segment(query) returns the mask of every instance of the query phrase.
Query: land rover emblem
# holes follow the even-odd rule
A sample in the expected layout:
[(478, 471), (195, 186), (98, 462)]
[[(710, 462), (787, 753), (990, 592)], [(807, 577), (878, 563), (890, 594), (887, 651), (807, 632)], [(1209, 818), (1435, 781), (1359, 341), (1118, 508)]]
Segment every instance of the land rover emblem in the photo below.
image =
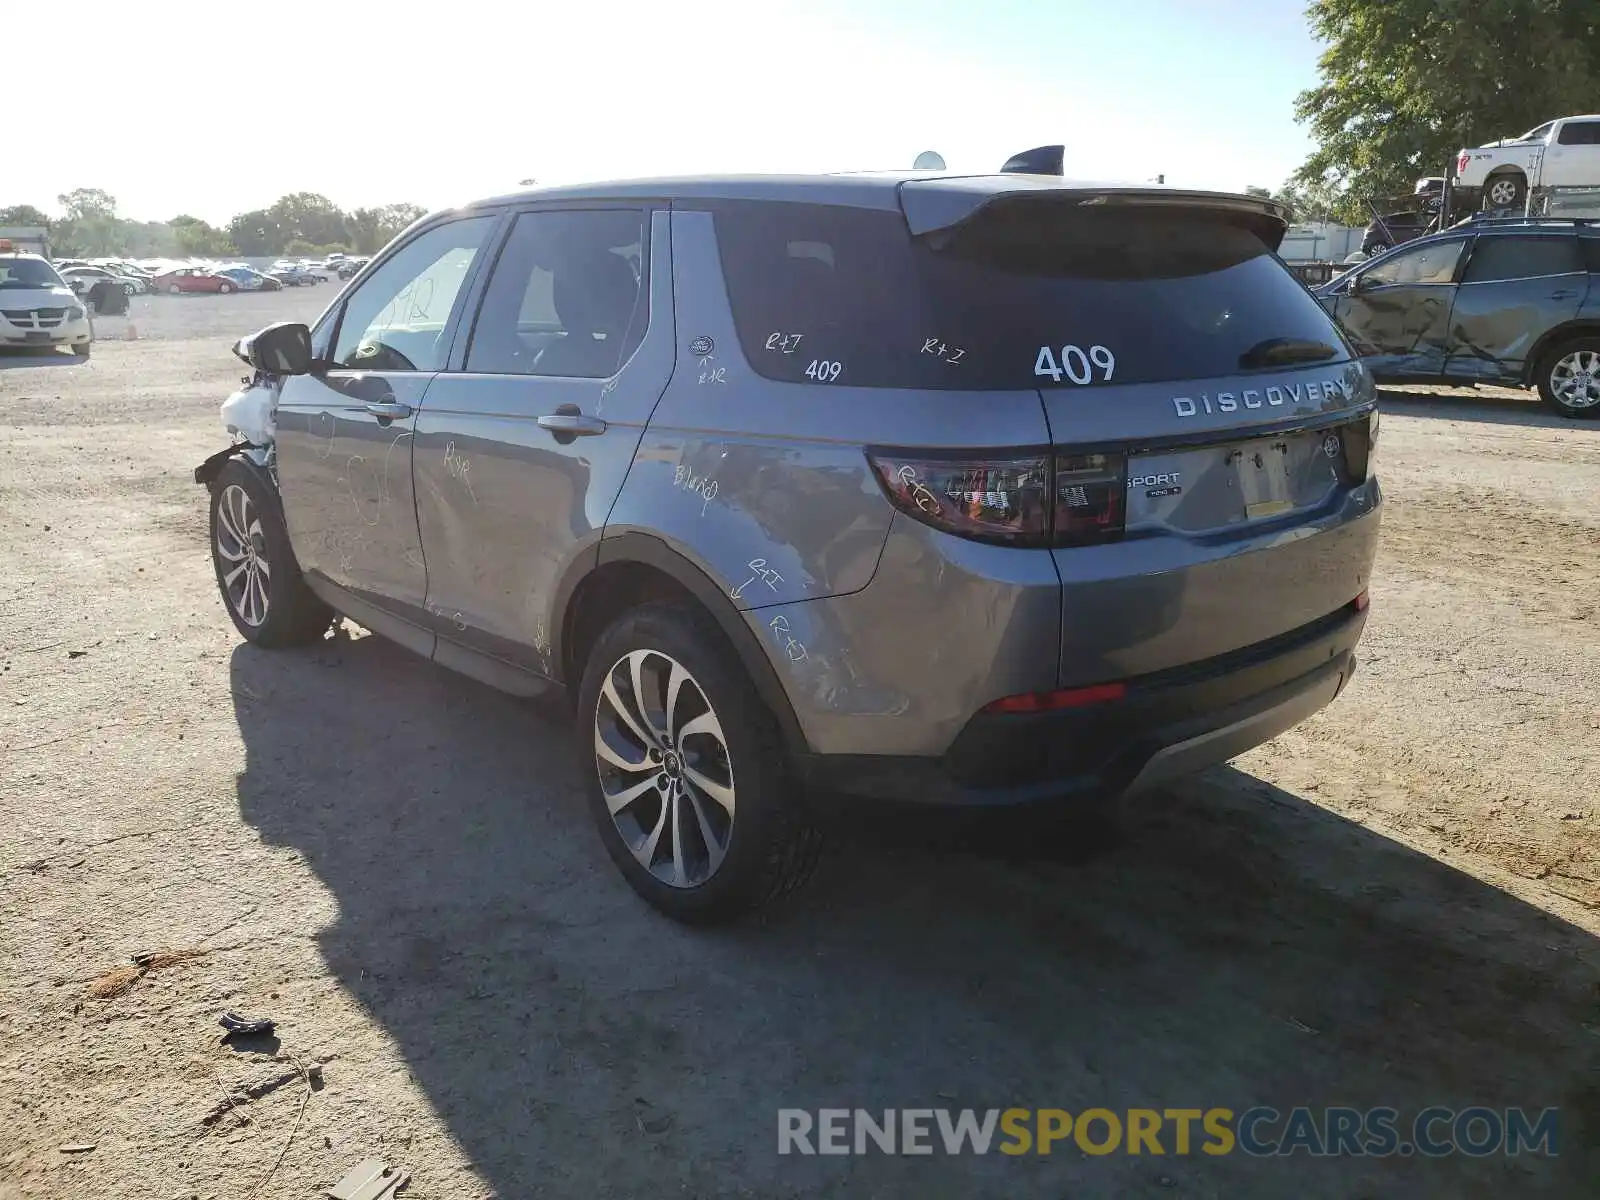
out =
[(704, 335), (694, 337), (688, 346), (692, 355), (703, 357), (711, 354), (714, 349), (714, 342), (711, 337)]
[(1341, 442), (1338, 434), (1329, 434), (1323, 442), (1322, 447), (1326, 455), (1330, 458), (1337, 458), (1341, 450)]

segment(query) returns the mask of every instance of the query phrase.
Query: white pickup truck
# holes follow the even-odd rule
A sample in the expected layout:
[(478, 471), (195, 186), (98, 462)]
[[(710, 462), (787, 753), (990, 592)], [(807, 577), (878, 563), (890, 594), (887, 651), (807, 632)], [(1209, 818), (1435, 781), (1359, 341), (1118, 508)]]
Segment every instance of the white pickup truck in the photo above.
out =
[(1457, 188), (1481, 189), (1484, 209), (1523, 209), (1530, 189), (1565, 187), (1600, 187), (1600, 115), (1570, 116), (1545, 123), (1516, 138), (1505, 139), (1479, 147), (1460, 149), (1456, 162)]

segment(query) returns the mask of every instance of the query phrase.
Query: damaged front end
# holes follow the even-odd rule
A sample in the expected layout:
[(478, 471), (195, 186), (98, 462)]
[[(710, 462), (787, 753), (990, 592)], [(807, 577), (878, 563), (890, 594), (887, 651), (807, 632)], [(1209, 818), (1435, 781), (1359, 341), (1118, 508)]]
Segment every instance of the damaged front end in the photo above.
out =
[(275, 438), (276, 403), (284, 376), (306, 372), (310, 365), (310, 335), (307, 326), (297, 323), (276, 323), (236, 342), (232, 351), (255, 370), (243, 380), (243, 387), (230, 395), (221, 406), (221, 418), (233, 443), (205, 459), (193, 472), (197, 484), (210, 487), (229, 459), (240, 455), (267, 472), (276, 487)]

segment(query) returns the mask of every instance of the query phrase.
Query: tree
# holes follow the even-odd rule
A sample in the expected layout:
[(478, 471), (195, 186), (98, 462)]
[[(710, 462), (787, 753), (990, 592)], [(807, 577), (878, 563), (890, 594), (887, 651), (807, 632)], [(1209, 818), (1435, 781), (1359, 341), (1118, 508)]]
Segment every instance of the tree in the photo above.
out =
[(347, 235), (346, 214), (325, 197), (315, 193), (301, 192), (283, 196), (267, 210), (282, 232), (285, 243), (299, 239), (311, 245), (344, 241)]
[(413, 222), (426, 214), (426, 210), (414, 204), (400, 203), (373, 208), (358, 208), (349, 216), (348, 227), (356, 253), (370, 255), (375, 253)]
[(236, 250), (228, 233), (211, 226), (201, 219), (187, 215), (178, 215), (168, 222), (178, 254), (190, 257), (220, 257), (232, 255)]
[(1244, 190), (1244, 194), (1270, 200), (1274, 195), (1270, 189), (1256, 185), (1247, 185)]
[(99, 254), (104, 255), (118, 251), (123, 240), (114, 197), (99, 188), (80, 188), (56, 197), (66, 216), (52, 226), (53, 238), (58, 250), (67, 255)]
[(0, 226), (40, 228), (49, 228), (53, 222), (42, 210), (30, 205), (22, 204), (0, 209)]
[(253, 210), (235, 216), (229, 221), (228, 234), (232, 243), (242, 256), (273, 256), (281, 254), (288, 239), (277, 219), (267, 210)]
[(1458, 148), (1520, 133), (1544, 121), (1584, 107), (1579, 98), (1600, 93), (1600, 7), (1591, 0), (1311, 0), (1307, 13), (1313, 33), (1329, 45), (1319, 61), (1320, 84), (1297, 97), (1296, 117), (1311, 128), (1320, 144), (1295, 174), (1293, 183), (1334, 197), (1339, 218), (1356, 224), (1367, 221), (1366, 200), (1410, 193), (1416, 177), (1440, 174)]

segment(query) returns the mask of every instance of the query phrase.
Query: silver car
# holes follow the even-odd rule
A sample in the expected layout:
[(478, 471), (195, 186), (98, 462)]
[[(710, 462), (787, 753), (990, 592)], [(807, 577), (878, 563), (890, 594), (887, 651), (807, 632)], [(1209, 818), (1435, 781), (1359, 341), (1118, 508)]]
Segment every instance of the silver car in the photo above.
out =
[(1224, 194), (1082, 185), (1042, 175), (916, 175), (702, 178), (532, 190), (437, 214), (412, 226), (359, 274), (315, 325), (273, 325), (235, 347), (257, 374), (224, 408), (236, 441), (195, 472), (209, 488), (215, 570), (230, 616), (246, 640), (273, 648), (321, 639), (337, 614), (505, 692), (570, 694), (592, 811), (606, 849), (640, 896), (680, 920), (727, 919), (797, 884), (817, 860), (815, 795), (951, 805), (1089, 804), (1233, 757), (1328, 705), (1351, 678), (1379, 527), (1374, 384), (1328, 316), (1275, 257), (1286, 215), (1274, 202)]

